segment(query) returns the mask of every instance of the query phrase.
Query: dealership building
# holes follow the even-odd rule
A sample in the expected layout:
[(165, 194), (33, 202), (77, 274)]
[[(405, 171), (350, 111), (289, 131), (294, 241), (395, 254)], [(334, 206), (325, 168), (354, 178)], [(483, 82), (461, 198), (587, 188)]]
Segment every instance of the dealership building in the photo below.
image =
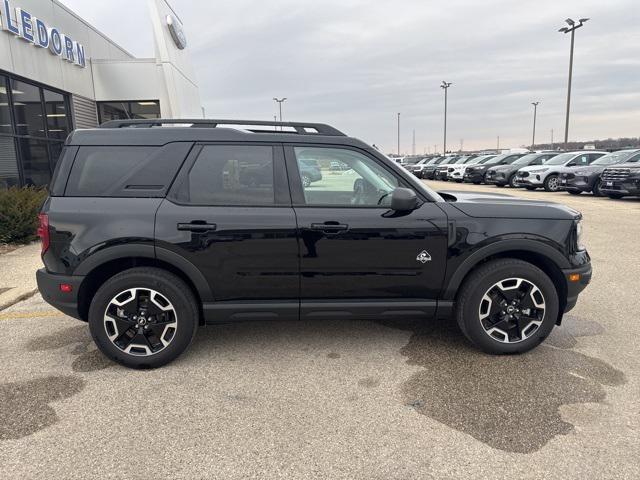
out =
[(62, 4), (55, 0), (0, 0), (0, 188), (16, 185), (44, 185), (48, 184), (65, 139), (72, 129), (91, 128), (107, 120), (138, 118), (175, 118), (202, 117), (202, 110), (198, 89), (190, 59), (187, 40), (179, 17), (166, 0), (148, 0), (149, 14), (148, 21), (152, 24), (155, 58), (136, 58)]

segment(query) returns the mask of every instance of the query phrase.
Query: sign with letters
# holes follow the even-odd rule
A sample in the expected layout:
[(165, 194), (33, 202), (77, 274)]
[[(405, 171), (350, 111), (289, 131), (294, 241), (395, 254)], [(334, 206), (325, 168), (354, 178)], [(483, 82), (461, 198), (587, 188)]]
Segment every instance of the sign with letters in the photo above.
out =
[(41, 20), (25, 10), (18, 8), (12, 9), (9, 0), (0, 0), (0, 28), (40, 48), (48, 49), (52, 54), (80, 67), (85, 68), (86, 64), (85, 50), (83, 45), (73, 40), (70, 36), (63, 33), (56, 27), (50, 27)]

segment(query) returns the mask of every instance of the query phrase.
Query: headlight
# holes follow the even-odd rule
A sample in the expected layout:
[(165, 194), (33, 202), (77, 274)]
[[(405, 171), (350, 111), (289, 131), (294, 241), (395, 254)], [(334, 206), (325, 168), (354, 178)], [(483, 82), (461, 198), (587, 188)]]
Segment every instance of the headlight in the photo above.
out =
[(550, 170), (547, 168), (542, 168), (540, 169), (530, 170), (530, 173), (542, 173), (548, 171), (546, 170)]
[(576, 224), (576, 239), (577, 249), (580, 250), (586, 250), (586, 246), (584, 244), (584, 229), (582, 220), (578, 220)]

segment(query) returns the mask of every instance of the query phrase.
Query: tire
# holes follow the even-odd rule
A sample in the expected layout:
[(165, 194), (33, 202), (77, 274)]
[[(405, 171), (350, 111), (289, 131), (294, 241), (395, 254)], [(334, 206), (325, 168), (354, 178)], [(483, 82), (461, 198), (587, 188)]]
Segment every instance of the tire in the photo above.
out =
[(545, 191), (550, 192), (555, 192), (559, 191), (560, 186), (559, 184), (559, 180), (557, 175), (550, 175), (545, 178), (543, 186), (544, 186)]
[(474, 185), (479, 185), (483, 182), (473, 182)]
[[(483, 351), (490, 354), (509, 354), (526, 352), (536, 347), (549, 335), (555, 324), (559, 309), (558, 293), (552, 281), (544, 272), (534, 265), (517, 259), (501, 259), (488, 262), (475, 270), (466, 278), (457, 296), (455, 316), (460, 329), (470, 342)], [(511, 295), (533, 284), (529, 295), (524, 294), (522, 303), (515, 306), (504, 307), (506, 312), (507, 307), (514, 312), (526, 312), (532, 316), (524, 320), (520, 316), (520, 339), (517, 338), (518, 328), (508, 329), (501, 326), (515, 324), (515, 320), (493, 322), (495, 317), (504, 319), (496, 299), (501, 297), (490, 292), (503, 291), (496, 285), (502, 282), (503, 287), (509, 287), (520, 280), (520, 288), (505, 288), (505, 295)], [(524, 313), (512, 313), (516, 318)], [(544, 306), (541, 310), (536, 304)]]
[(536, 190), (537, 187), (533, 186), (526, 186), (525, 188), (530, 191)]
[(508, 183), (511, 188), (518, 188), (518, 185), (514, 182), (516, 182), (516, 175), (514, 174), (509, 177)]
[(583, 192), (582, 191), (573, 189), (569, 189), (568, 192), (569, 193), (573, 195), (579, 195)]
[(624, 195), (613, 193), (608, 194), (606, 195), (611, 199), (619, 199), (623, 198)]
[(311, 179), (308, 175), (304, 174), (301, 177), (302, 183), (305, 188), (310, 186), (311, 184)]
[(503, 184), (497, 184), (496, 182), (495, 186), (499, 188), (502, 188), (506, 186)]
[(601, 180), (599, 179), (597, 179), (594, 184), (592, 191), (593, 195), (596, 197), (601, 197), (604, 195), (603, 194), (601, 190)]
[[(157, 368), (174, 360), (188, 347), (195, 335), (199, 321), (199, 311), (198, 304), (191, 289), (177, 276), (162, 269), (147, 267), (139, 267), (126, 270), (113, 276), (100, 287), (94, 296), (89, 309), (89, 328), (95, 343), (104, 355), (116, 362), (130, 368)], [(126, 307), (131, 303), (138, 303), (136, 306)]]

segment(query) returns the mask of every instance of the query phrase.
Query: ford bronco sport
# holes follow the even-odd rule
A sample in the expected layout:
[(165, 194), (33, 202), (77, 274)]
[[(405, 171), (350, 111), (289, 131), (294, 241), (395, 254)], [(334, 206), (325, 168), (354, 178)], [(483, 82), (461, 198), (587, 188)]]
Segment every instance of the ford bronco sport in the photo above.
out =
[[(479, 193), (436, 192), (370, 146), (323, 124), (214, 120), (162, 120), (113, 120), (96, 129), (74, 131), (68, 138), (39, 217), (44, 267), (37, 272), (38, 286), (45, 300), (66, 314), (88, 322), (93, 339), (104, 355), (131, 368), (158, 367), (173, 360), (188, 347), (200, 325), (248, 320), (350, 318), (360, 319), (454, 317), (467, 338), (483, 351), (496, 354), (524, 352), (540, 344), (573, 305), (591, 278), (590, 258), (581, 240), (581, 214), (562, 205)], [(304, 182), (301, 177), (313, 161), (326, 170), (318, 181)], [(350, 168), (330, 172), (331, 162), (342, 162)]]

